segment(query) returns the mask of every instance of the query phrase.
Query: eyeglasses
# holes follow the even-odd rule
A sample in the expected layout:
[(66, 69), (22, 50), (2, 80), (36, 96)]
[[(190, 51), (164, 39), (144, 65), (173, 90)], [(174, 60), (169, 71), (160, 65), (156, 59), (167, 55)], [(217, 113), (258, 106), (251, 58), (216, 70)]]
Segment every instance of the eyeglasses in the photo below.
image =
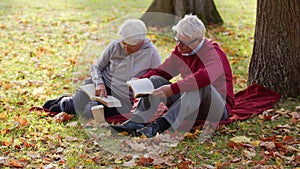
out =
[(179, 37), (174, 36), (174, 40), (175, 39), (177, 43), (180, 43), (186, 46), (188, 46), (197, 41), (199, 38), (197, 38), (193, 40), (188, 43), (183, 41), (178, 38)]

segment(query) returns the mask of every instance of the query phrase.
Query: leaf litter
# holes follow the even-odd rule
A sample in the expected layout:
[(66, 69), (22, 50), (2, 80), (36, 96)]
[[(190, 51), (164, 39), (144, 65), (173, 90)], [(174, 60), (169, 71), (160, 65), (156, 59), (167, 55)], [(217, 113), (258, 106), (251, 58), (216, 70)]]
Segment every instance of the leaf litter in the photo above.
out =
[[(97, 168), (101, 166), (116, 166), (111, 168), (123, 168), (119, 166), (137, 167), (150, 166), (166, 168), (191, 168), (194, 164), (203, 168), (238, 168), (242, 166), (250, 168), (281, 168), (281, 166), (292, 168), (300, 165), (299, 141), (299, 119), (300, 106), (296, 106), (292, 112), (284, 109), (272, 110), (261, 116), (254, 123), (244, 126), (227, 126), (216, 133), (217, 137), (201, 144), (201, 148), (195, 148), (195, 144), (200, 144), (197, 140), (193, 143), (198, 136), (187, 132), (187, 139), (173, 145), (171, 134), (159, 135), (155, 139), (162, 140), (160, 145), (157, 140), (134, 138), (123, 136), (113, 136), (106, 132), (94, 134), (98, 129), (91, 129), (91, 137), (86, 136), (80, 125), (74, 123), (73, 119), (61, 114), (55, 118), (49, 117), (42, 113), (38, 112), (30, 114), (27, 110), (28, 106), (39, 104), (48, 97), (71, 90), (70, 76), (66, 73), (73, 71), (74, 65), (78, 62), (81, 49), (87, 39), (91, 40), (95, 36), (94, 32), (102, 25), (98, 26), (104, 20), (86, 18), (84, 9), (73, 12), (78, 8), (70, 8), (71, 14), (66, 11), (52, 11), (57, 9), (49, 4), (34, 8), (19, 8), (25, 4), (17, 3), (10, 6), (19, 11), (1, 14), (1, 20), (6, 23), (0, 26), (0, 35), (3, 42), (0, 49), (3, 54), (0, 58), (1, 65), (0, 98), (1, 102), (0, 115), (1, 129), (0, 152), (0, 167), (17, 168)], [(229, 55), (235, 71), (244, 71), (244, 67), (239, 65), (249, 57), (241, 54), (237, 51), (246, 52), (227, 42), (230, 46), (223, 46)], [(217, 34), (221, 33), (226, 36), (239, 37), (236, 33), (228, 28), (221, 28), (208, 32), (213, 39), (218, 38)], [(117, 153), (109, 153), (106, 149), (115, 144), (114, 137), (120, 138), (121, 142), (117, 141), (118, 148), (125, 146), (127, 155), (121, 155)], [(235, 74), (234, 84), (238, 87), (246, 86), (246, 75), (242, 74)], [(240, 132), (256, 126), (264, 124), (259, 133), (252, 132), (252, 134)], [(165, 152), (161, 149), (158, 153), (142, 146), (151, 146), (156, 150), (160, 147), (170, 147), (171, 152)], [(236, 143), (227, 139), (243, 136), (252, 140)], [(76, 21), (76, 17), (83, 18), (87, 21)], [(40, 9), (45, 10), (38, 14), (34, 13)], [(144, 156), (135, 156), (136, 151)], [(158, 39), (158, 43), (167, 43)], [(167, 45), (162, 45), (165, 52)], [(224, 142), (225, 146), (217, 147)], [(178, 146), (184, 146), (180, 151)], [(56, 73), (58, 68), (61, 73)], [(108, 21), (115, 18), (107, 18)], [(119, 11), (115, 11), (116, 16)], [(101, 145), (98, 140), (102, 140)], [(71, 19), (67, 18), (72, 15)], [(50, 9), (41, 8), (46, 7)]]

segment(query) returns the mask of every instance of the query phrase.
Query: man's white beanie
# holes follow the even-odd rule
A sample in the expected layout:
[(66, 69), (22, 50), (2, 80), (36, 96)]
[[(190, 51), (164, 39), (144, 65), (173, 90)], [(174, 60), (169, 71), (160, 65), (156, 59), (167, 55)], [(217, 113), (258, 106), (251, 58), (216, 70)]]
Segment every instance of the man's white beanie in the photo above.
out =
[(142, 40), (144, 40), (147, 32), (146, 26), (145, 26), (144, 22), (138, 19), (128, 19), (123, 23), (119, 29), (118, 35), (119, 34), (122, 38), (122, 39), (126, 44), (131, 45), (135, 45)]

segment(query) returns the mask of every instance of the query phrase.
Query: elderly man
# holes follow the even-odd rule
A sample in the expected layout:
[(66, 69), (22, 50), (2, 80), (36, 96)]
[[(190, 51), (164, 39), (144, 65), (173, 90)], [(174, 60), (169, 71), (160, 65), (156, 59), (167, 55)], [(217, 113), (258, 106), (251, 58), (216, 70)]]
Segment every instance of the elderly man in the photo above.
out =
[[(86, 84), (94, 83), (96, 86), (95, 96), (105, 97), (108, 95), (112, 95), (121, 101), (122, 107), (120, 108), (112, 108), (104, 107), (105, 116), (110, 116), (118, 114), (128, 113), (132, 107), (133, 99), (126, 82), (131, 79), (142, 75), (151, 69), (158, 67), (161, 63), (159, 54), (156, 48), (146, 36), (147, 30), (145, 25), (141, 20), (135, 19), (130, 19), (125, 21), (119, 29), (118, 33), (123, 39), (113, 41), (108, 45), (99, 58), (90, 68), (90, 77), (83, 83)], [(91, 108), (90, 107), (101, 104), (95, 101), (90, 101), (87, 95), (82, 90), (77, 90), (73, 96), (69, 97), (63, 95), (56, 99), (49, 100), (42, 106), (54, 112), (64, 112), (72, 114), (76, 114), (76, 112), (87, 117), (92, 117)]]
[[(174, 50), (161, 66), (155, 69), (138, 78), (149, 78), (153, 84), (155, 88), (151, 95), (141, 98), (134, 112), (129, 120), (119, 125), (111, 125), (110, 128), (113, 131), (121, 132), (125, 131), (131, 134), (142, 135), (149, 137), (154, 137), (157, 133), (161, 133), (168, 129), (177, 130), (185, 119), (192, 120), (189, 127), (192, 127), (195, 120), (205, 120), (217, 122), (228, 118), (228, 114), (231, 110), (234, 103), (233, 93), (232, 74), (229, 62), (226, 55), (218, 44), (210, 40), (205, 38), (205, 27), (200, 19), (192, 15), (186, 15), (183, 19), (179, 21), (177, 25), (173, 27), (177, 44)], [(164, 102), (169, 108), (166, 114), (149, 124), (149, 120), (161, 102)], [(180, 74), (182, 78), (173, 84), (168, 81)]]

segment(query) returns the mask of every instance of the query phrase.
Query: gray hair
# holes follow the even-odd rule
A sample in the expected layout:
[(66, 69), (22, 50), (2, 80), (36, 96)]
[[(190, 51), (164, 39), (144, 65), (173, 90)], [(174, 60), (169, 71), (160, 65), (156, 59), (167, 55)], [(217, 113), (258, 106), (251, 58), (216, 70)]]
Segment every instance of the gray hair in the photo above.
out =
[(188, 38), (198, 37), (203, 39), (205, 36), (206, 29), (202, 21), (195, 15), (185, 15), (185, 17), (178, 22), (177, 25), (173, 26), (172, 28), (176, 33), (180, 35), (190, 37)]
[(128, 19), (120, 26), (118, 34), (122, 37), (122, 40), (126, 43), (130, 45), (135, 45), (139, 42), (145, 39), (146, 33), (147, 33), (147, 29), (143, 21), (142, 21), (138, 19)]

